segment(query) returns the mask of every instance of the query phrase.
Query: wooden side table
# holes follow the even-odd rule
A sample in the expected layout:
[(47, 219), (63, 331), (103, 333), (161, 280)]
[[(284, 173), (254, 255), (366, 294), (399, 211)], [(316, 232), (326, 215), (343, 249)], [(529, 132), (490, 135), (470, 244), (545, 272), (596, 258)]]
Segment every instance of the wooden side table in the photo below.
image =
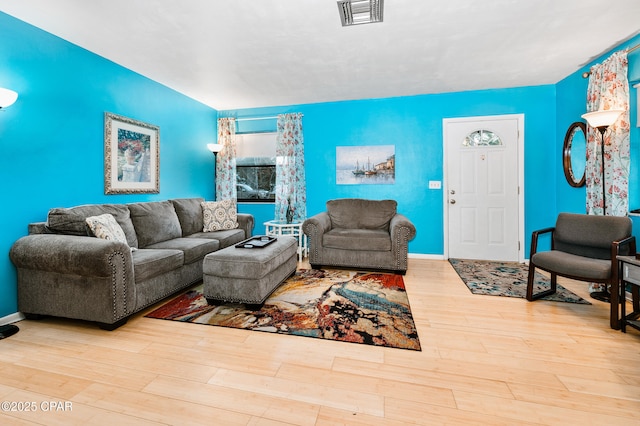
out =
[(290, 236), (296, 238), (298, 241), (298, 247), (297, 252), (299, 261), (302, 261), (308, 254), (308, 240), (302, 229), (303, 222), (294, 222), (288, 223), (284, 221), (273, 220), (271, 221), (264, 222), (265, 228), (265, 234), (267, 235), (276, 237), (282, 235)]
[[(621, 304), (621, 312), (620, 327), (622, 332), (626, 332), (626, 324), (640, 330), (640, 259), (636, 259), (635, 256), (618, 256), (617, 258), (621, 265), (620, 269), (621, 273), (620, 279), (619, 292)], [(626, 298), (625, 296), (627, 283), (631, 285), (632, 301), (632, 312), (626, 315)]]

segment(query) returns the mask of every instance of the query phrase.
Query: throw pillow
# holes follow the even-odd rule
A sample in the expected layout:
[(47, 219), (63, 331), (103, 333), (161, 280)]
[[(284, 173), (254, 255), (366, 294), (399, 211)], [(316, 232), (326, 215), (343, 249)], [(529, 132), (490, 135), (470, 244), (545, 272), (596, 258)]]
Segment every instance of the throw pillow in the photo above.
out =
[[(86, 222), (91, 232), (95, 237), (107, 240), (122, 242), (127, 244), (127, 240), (124, 232), (122, 228), (111, 214), (103, 214), (96, 216), (91, 216), (86, 218)], [(135, 248), (131, 248), (132, 252)]]
[(228, 199), (214, 202), (202, 202), (203, 220), (203, 232), (208, 232), (233, 229), (238, 228), (239, 225), (237, 221), (237, 209), (235, 200)]

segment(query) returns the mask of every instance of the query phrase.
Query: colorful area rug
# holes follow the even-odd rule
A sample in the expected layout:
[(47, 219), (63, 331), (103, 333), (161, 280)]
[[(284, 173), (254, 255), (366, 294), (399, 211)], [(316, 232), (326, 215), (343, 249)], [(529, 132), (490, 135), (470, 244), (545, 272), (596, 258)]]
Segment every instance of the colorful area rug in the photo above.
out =
[(298, 270), (295, 275), (287, 279), (265, 302), (261, 309), (254, 311), (241, 304), (208, 305), (202, 294), (202, 284), (170, 301), (147, 315), (147, 317), (276, 333), (303, 336), (404, 349), (421, 350), (420, 344), (401, 275), (337, 270)]
[[(528, 269), (527, 265), (515, 262), (503, 262), (476, 260), (450, 259), (450, 263), (472, 293), (477, 294), (523, 298), (526, 298)], [(558, 284), (556, 293), (539, 299), (561, 302), (584, 304), (592, 304)], [(534, 294), (550, 288), (550, 280), (536, 271), (534, 287)]]

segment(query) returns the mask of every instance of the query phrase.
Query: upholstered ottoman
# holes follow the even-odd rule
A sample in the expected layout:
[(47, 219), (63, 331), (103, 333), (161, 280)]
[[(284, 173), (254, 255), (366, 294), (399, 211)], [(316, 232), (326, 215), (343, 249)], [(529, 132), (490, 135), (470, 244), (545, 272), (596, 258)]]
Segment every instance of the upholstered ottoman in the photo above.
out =
[(203, 260), (203, 293), (209, 304), (214, 304), (223, 301), (259, 305), (287, 278), (295, 272), (297, 264), (297, 241), (294, 237), (278, 236), (276, 241), (262, 248), (238, 248), (233, 246), (208, 254)]

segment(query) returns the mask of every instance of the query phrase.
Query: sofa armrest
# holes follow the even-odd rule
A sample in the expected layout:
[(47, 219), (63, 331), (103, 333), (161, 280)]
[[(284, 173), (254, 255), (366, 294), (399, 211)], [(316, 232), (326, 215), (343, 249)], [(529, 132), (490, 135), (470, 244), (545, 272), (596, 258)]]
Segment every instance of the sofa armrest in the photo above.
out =
[(331, 229), (331, 221), (329, 216), (327, 212), (321, 212), (305, 220), (302, 227), (304, 232), (308, 237), (312, 238), (316, 238), (320, 237)]
[(16, 241), (10, 250), (10, 258), (17, 269), (18, 299), (18, 308), (24, 313), (38, 315), (50, 315), (87, 320), (109, 325), (125, 320), (135, 309), (136, 293), (134, 271), (131, 250), (125, 243), (89, 237), (53, 234), (27, 235)]
[(331, 229), (331, 220), (327, 212), (321, 212), (307, 219), (303, 222), (302, 229), (304, 233), (308, 238), (308, 247), (309, 261), (313, 267), (321, 265), (324, 260), (323, 257), (323, 248), (322, 250), (323, 235)]
[(390, 222), (390, 233), (392, 241), (394, 245), (401, 241), (406, 243), (414, 238), (416, 234), (416, 229), (413, 223), (405, 216), (401, 214), (396, 214)]
[(546, 228), (540, 229), (532, 232), (530, 251), (529, 258), (531, 258), (537, 251), (538, 244), (538, 240), (539, 236), (546, 234), (551, 234), (551, 247), (553, 250), (553, 234), (555, 231), (555, 227), (548, 227)]
[(237, 220), (240, 228), (245, 231), (245, 239), (251, 237), (255, 224), (255, 220), (253, 215), (245, 213), (237, 213)]
[(71, 274), (83, 276), (110, 276), (113, 272), (112, 264), (115, 257), (121, 262), (131, 277), (133, 277), (133, 271), (131, 250), (125, 243), (89, 237), (53, 234), (36, 234), (23, 237), (14, 243), (10, 251), (10, 258), (17, 268), (54, 272), (64, 274)]

